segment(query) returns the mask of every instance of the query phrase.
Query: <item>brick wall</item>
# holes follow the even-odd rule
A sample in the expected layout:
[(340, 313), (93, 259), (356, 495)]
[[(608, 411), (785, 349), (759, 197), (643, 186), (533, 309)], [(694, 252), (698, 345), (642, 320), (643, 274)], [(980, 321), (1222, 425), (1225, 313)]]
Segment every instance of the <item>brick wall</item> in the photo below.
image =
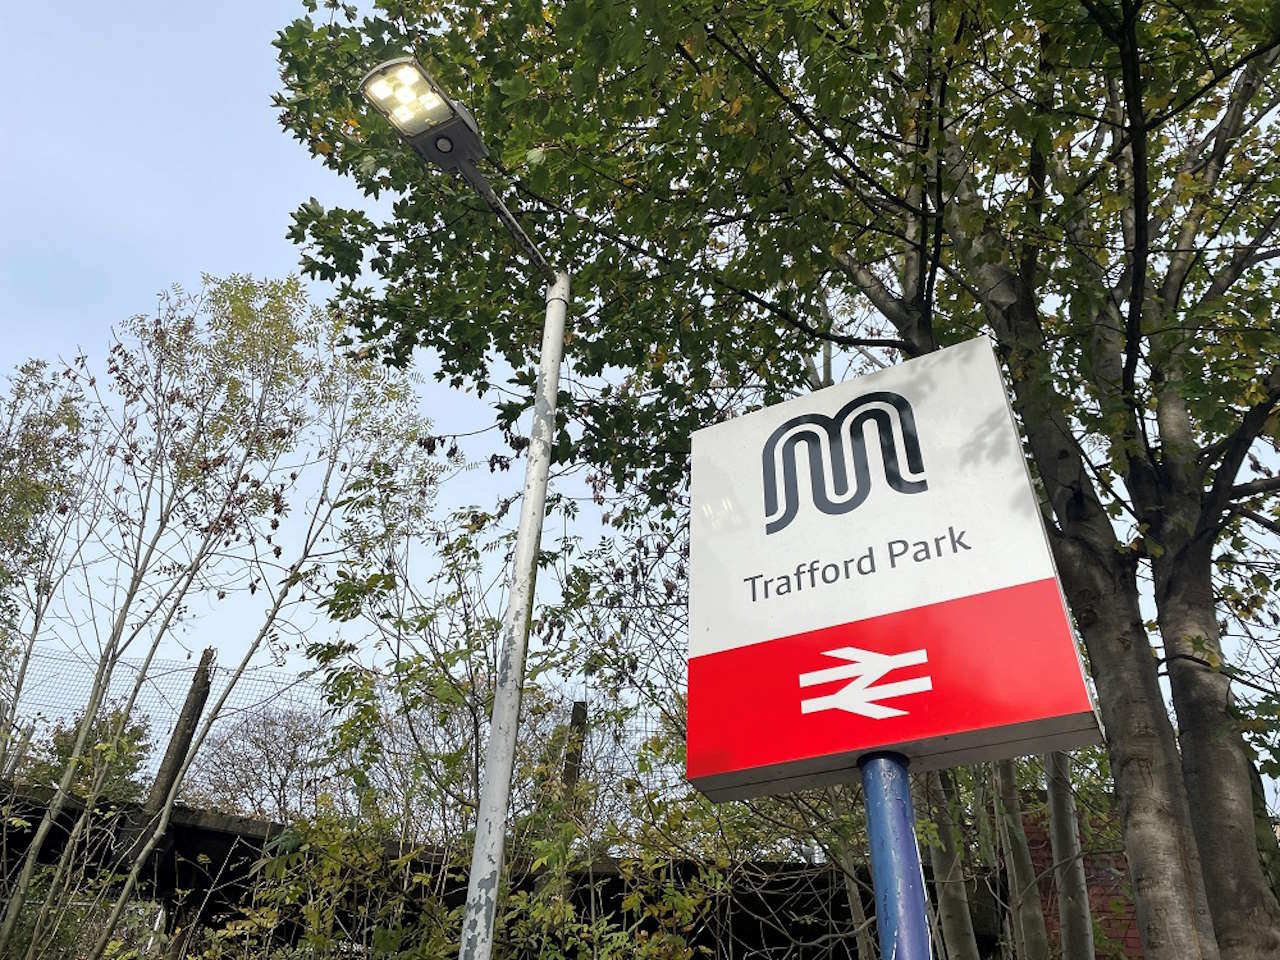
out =
[[(1125, 857), (1118, 853), (1086, 854), (1084, 860), (1095, 932), (1096, 957), (1100, 960), (1116, 960), (1143, 957)], [(1056, 884), (1052, 869), (1053, 860), (1047, 826), (1037, 812), (1028, 811), (1025, 820), (1026, 833), (1037, 875), (1041, 877), (1040, 893), (1053, 947), (1057, 950), (1058, 916)]]

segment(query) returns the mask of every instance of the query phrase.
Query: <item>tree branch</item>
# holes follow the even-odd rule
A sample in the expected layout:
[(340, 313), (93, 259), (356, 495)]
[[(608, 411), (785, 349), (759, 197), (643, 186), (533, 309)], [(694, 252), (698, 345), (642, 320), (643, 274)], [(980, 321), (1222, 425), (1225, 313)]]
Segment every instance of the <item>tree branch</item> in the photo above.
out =
[[(862, 338), (824, 331), (812, 325), (794, 313), (750, 290), (728, 281), (717, 270), (707, 270), (704, 275), (710, 282), (765, 309), (787, 324), (815, 339), (854, 349), (880, 347), (900, 350), (909, 356), (919, 355), (914, 345), (905, 340), (886, 338)], [(630, 239), (571, 208), (554, 202), (517, 181), (517, 188), (548, 208), (582, 221), (601, 235), (632, 252), (649, 258), (660, 264), (672, 265), (671, 258)], [(882, 286), (885, 295), (892, 298), (892, 294)]]
[(1258, 479), (1234, 486), (1229, 489), (1228, 495), (1230, 500), (1239, 500), (1276, 492), (1280, 492), (1280, 477), (1271, 477)]
[(872, 303), (875, 308), (893, 325), (904, 338), (901, 342), (908, 345), (908, 355), (917, 356), (934, 348), (933, 343), (920, 343), (917, 338), (918, 314), (906, 301), (889, 290), (881, 280), (865, 266), (843, 251), (833, 251), (833, 258), (844, 273)]
[(1218, 69), (1198, 88), (1184, 100), (1152, 118), (1148, 121), (1147, 130), (1154, 130), (1170, 119), (1190, 108), (1206, 93), (1237, 70), (1250, 64), (1259, 57), (1264, 57), (1280, 48), (1280, 32), (1267, 40), (1262, 42), (1224, 68)]
[(1163, 661), (1166, 665), (1176, 660), (1187, 661), (1198, 665), (1210, 671), (1222, 674), (1237, 683), (1268, 695), (1274, 695), (1275, 691), (1242, 677), (1236, 670), (1229, 668), (1222, 664), (1216, 666), (1208, 660), (1189, 654), (1177, 653), (1167, 656)]
[(1230, 262), (1214, 276), (1208, 288), (1191, 309), (1191, 312), (1225, 294), (1245, 271), (1280, 254), (1280, 249), (1262, 250), (1262, 246), (1280, 225), (1280, 207), (1269, 217), (1252, 240), (1233, 255)]
[[(1130, 289), (1125, 331), (1125, 357), (1122, 372), (1122, 395), (1136, 408), (1136, 373), (1141, 351), (1143, 306), (1145, 302), (1149, 248), (1149, 180), (1146, 126), (1140, 56), (1137, 39), (1137, 6), (1130, 0), (1121, 0), (1123, 18), (1117, 39), (1121, 60), (1121, 75), (1131, 158), (1133, 223)], [(1096, 19), (1102, 10), (1094, 4), (1086, 3)], [(1107, 22), (1113, 24), (1115, 20), (1107, 13)], [(1105, 31), (1107, 26), (1099, 20)]]
[(1198, 526), (1199, 531), (1216, 530), (1220, 525), (1223, 512), (1232, 501), (1280, 490), (1280, 478), (1264, 478), (1240, 484), (1233, 484), (1238, 472), (1253, 443), (1261, 433), (1280, 400), (1280, 364), (1271, 371), (1266, 380), (1266, 397), (1246, 411), (1239, 426), (1222, 443), (1221, 463), (1214, 475), (1214, 480), (1204, 501)]
[[(960, 146), (950, 139), (941, 144), (955, 185), (946, 209), (948, 230), (961, 266), (969, 275), (965, 284), (982, 308), (997, 337), (1013, 380), (1015, 407), (1022, 420), (1057, 522), (1066, 537), (1075, 539), (1101, 561), (1108, 563), (1116, 537), (1064, 412), (1069, 406), (1045, 368), (1046, 344), (1034, 292), (1008, 264), (1014, 259), (1007, 240), (991, 224), (989, 214), (976, 192)], [(942, 264), (950, 275), (960, 272)]]
[(1226, 163), (1228, 153), (1239, 135), (1246, 108), (1261, 85), (1262, 71), (1280, 52), (1279, 48), (1260, 61), (1251, 62), (1245, 69), (1229, 98), (1227, 107), (1212, 136), (1212, 146), (1200, 176), (1200, 193), (1192, 203), (1178, 233), (1177, 244), (1161, 292), (1164, 312), (1168, 315), (1176, 309), (1195, 255), (1194, 240), (1209, 209), (1209, 197), (1217, 185)]
[[(831, 137), (826, 128), (813, 119), (803, 107), (785, 92), (774, 78), (745, 47), (740, 50), (728, 42), (713, 29), (708, 26), (707, 37), (747, 69), (777, 97), (794, 117), (806, 128), (836, 157), (843, 161), (859, 180), (871, 188), (872, 192), (891, 205), (914, 215), (920, 215), (921, 211), (904, 200), (860, 167), (844, 148)], [(857, 196), (866, 202), (854, 185), (833, 169), (833, 174)], [(729, 27), (733, 39), (741, 44), (743, 40)], [(868, 203), (869, 208), (876, 210), (875, 205)]]
[(1280, 536), (1280, 522), (1264, 516), (1252, 510), (1246, 509), (1239, 509), (1233, 512), (1237, 512), (1242, 516)]
[[(1202, 96), (1236, 71), (1261, 56), (1265, 56), (1280, 47), (1280, 33), (1259, 44), (1226, 67), (1217, 71), (1195, 91), (1180, 103), (1148, 120), (1145, 128), (1148, 132), (1156, 130), (1168, 120), (1194, 106)], [(1074, 196), (1079, 196), (1093, 184), (1101, 174), (1104, 167), (1100, 164), (1089, 174), (1083, 177), (1077, 184), (1073, 192)], [(1126, 136), (1122, 141), (1113, 148), (1108, 161), (1113, 162), (1129, 144)], [(1085, 5), (1088, 9), (1092, 5), (1085, 1)]]
[(909, 356), (914, 356), (912, 345), (905, 340), (886, 338), (867, 338), (845, 335), (820, 329), (795, 313), (757, 294), (753, 291), (732, 283), (712, 272), (708, 277), (715, 284), (770, 312), (790, 326), (815, 339), (855, 349), (861, 347), (881, 347), (901, 350)]

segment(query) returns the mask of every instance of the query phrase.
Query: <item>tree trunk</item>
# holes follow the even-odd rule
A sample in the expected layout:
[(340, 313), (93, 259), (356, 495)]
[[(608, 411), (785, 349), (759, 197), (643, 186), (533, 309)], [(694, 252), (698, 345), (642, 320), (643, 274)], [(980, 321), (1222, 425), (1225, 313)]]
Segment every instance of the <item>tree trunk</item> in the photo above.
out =
[(1070, 779), (1070, 757), (1062, 752), (1054, 752), (1045, 756), (1051, 847), (1057, 891), (1062, 960), (1094, 960), (1095, 954), (1090, 903), (1076, 811)]
[(955, 788), (948, 790), (950, 774), (930, 770), (925, 777), (929, 808), (938, 833), (938, 843), (930, 845), (929, 852), (938, 907), (938, 919), (949, 960), (979, 960), (979, 956), (965, 883), (964, 867), (951, 809)]
[(1215, 960), (1219, 957), (1175, 739), (1159, 686), (1154, 658), (1138, 603), (1136, 564), (1062, 537), (1053, 538), (1058, 565), (1077, 625), (1085, 642), (1098, 693), (1131, 880), (1135, 895), (1136, 917), (1146, 960)]
[[(948, 208), (948, 228), (970, 281), (981, 291), (983, 308), (1000, 342), (1013, 381), (1015, 406), (1058, 527), (1049, 533), (1062, 582), (1087, 649), (1100, 700), (1137, 910), (1137, 920), (1146, 960), (1219, 960), (1175, 738), (1168, 718), (1138, 600), (1137, 556), (1124, 552), (1098, 496), (1092, 472), (1075, 444), (1067, 399), (1057, 394), (1035, 292), (1009, 266), (1003, 255), (1003, 238), (990, 230), (974, 233), (959, 215), (962, 208), (981, 208), (970, 182), (960, 178)], [(966, 166), (957, 146), (948, 143), (949, 158), (958, 171)]]
[(1007, 914), (1003, 918), (1003, 935), (1000, 940), (999, 948), (1001, 960), (1020, 960), (1020, 952), (1014, 927)]
[(1229, 677), (1220, 670), (1221, 654), (1212, 581), (1211, 545), (1207, 536), (1181, 550), (1171, 551), (1155, 559), (1157, 615), (1166, 652), (1183, 759), (1182, 763), (1192, 822), (1199, 845), (1209, 903), (1222, 960), (1249, 960), (1280, 955), (1280, 907), (1262, 869), (1254, 814), (1250, 759), (1236, 718)]
[[(1017, 923), (1012, 906), (1013, 893), (1010, 891), (1008, 907), (1002, 914), (1004, 935), (1001, 944), (1001, 953), (1003, 960), (1026, 960), (1026, 948), (1021, 926)], [(1008, 862), (1011, 845), (1007, 829), (1007, 822), (1002, 812), (999, 800), (999, 789), (994, 789), (994, 805), (999, 846), (1002, 856), (1000, 866), (1004, 869), (1010, 890), (1016, 886)], [(996, 777), (993, 766), (991, 777), (994, 786)]]
[[(84, 797), (84, 808), (77, 818), (55, 866), (45, 897), (38, 910), (30, 931), (30, 941), (25, 960), (35, 960), (42, 948), (42, 941), (53, 932), (45, 927), (57, 902), (62, 882), (72, 864), (84, 856), (77, 850), (80, 839), (88, 830), (107, 772), (105, 764), (98, 773)], [(173, 764), (172, 756), (177, 751), (177, 765), (181, 764), (208, 691), (209, 681), (209, 665), (214, 651), (210, 648), (205, 653), (198, 668), (171, 737), (157, 776), (157, 782), (172, 784), (177, 768)], [(147, 807), (154, 799), (155, 789), (151, 798), (140, 808), (121, 817), (111, 842), (116, 856), (124, 863), (129, 863), (140, 837), (159, 811), (159, 804), (152, 811)], [(125, 704), (126, 715), (131, 709), (145, 677), (150, 659), (150, 654), (139, 671), (132, 696)]]
[(861, 890), (856, 871), (856, 863), (851, 853), (846, 849), (837, 851), (837, 864), (842, 871), (846, 895), (853, 925), (853, 933), (857, 960), (877, 960), (877, 950), (861, 898)]
[(182, 903), (175, 902), (166, 906), (166, 924), (168, 939), (163, 955), (163, 960), (182, 960), (186, 955), (193, 934), (199, 922), (199, 911)]
[(10, 894), (0, 926), (0, 956), (7, 956), (38, 867), (41, 850), (66, 804), (76, 772), (83, 759), (90, 731), (108, 687), (113, 664), (108, 658), (99, 661), (84, 714), (78, 726), (74, 743), (52, 797), (47, 804), (22, 861), (22, 865), (10, 889)]
[(1269, 812), (1265, 788), (1256, 765), (1251, 762), (1250, 769), (1255, 818), (1255, 833), (1257, 838), (1262, 868), (1273, 893), (1280, 898), (1280, 838), (1277, 834)]
[(974, 795), (973, 810), (975, 831), (976, 853), (978, 863), (994, 869), (997, 863), (996, 846), (997, 831), (989, 781), (990, 777), (990, 769), (988, 764), (983, 763), (970, 767)]
[(939, 960), (951, 960), (948, 953), (943, 937), (938, 916), (933, 903), (926, 894), (925, 901), (926, 912), (929, 926), (933, 957)]
[(1003, 829), (1008, 843), (1006, 850), (1010, 889), (1009, 893), (1011, 910), (1020, 934), (1024, 952), (1021, 960), (1049, 960), (1048, 938), (1036, 875), (1024, 827), (1014, 761), (1004, 760), (996, 763), (996, 776)]
[[(148, 826), (128, 873), (120, 884), (114, 904), (103, 922), (101, 931), (94, 946), (85, 956), (85, 960), (101, 960), (119, 923), (138, 881), (142, 866), (168, 828), (179, 785), (192, 759), (208, 735), (212, 724), (220, 714), (231, 692), (242, 677), (249, 663), (275, 624), (303, 560), (298, 558), (290, 567), (261, 626), (236, 667), (230, 674), (211, 711), (191, 740), (191, 744), (172, 779), (172, 785), (160, 808), (154, 827)], [(302, 552), (303, 557), (309, 556), (326, 527), (323, 523), (312, 526), (307, 545)]]

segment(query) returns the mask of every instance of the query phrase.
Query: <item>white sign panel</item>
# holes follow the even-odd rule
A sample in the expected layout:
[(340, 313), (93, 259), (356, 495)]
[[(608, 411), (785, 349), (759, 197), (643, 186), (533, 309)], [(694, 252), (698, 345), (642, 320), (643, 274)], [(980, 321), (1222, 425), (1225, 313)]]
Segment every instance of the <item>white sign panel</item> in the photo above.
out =
[[(893, 747), (924, 764), (938, 764), (1097, 741), (1098, 731), (999, 369), (988, 340), (980, 338), (695, 433), (693, 440), (688, 776), (712, 796), (742, 796), (835, 778), (868, 749)], [(1042, 671), (1054, 672), (1053, 696), (1010, 695), (1009, 684), (1043, 685)]]

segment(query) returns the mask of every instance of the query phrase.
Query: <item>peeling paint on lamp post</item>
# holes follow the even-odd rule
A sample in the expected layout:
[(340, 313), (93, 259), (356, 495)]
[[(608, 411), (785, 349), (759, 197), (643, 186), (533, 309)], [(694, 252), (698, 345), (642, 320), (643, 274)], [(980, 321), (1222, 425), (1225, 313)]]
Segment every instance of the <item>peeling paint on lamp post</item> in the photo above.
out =
[(399, 57), (375, 66), (362, 80), (361, 89), (369, 103), (381, 112), (422, 159), (445, 170), (459, 172), (493, 210), (547, 283), (545, 318), (524, 488), (507, 605), (503, 620), (492, 720), (477, 814), (477, 826), (459, 954), (461, 960), (488, 960), (492, 953), (494, 920), (501, 875), (527, 646), (550, 463), (556, 430), (555, 411), (569, 292), (569, 275), (552, 267), (490, 185), (475, 163), (488, 155), (473, 117), (463, 105), (454, 100), (413, 57)]

